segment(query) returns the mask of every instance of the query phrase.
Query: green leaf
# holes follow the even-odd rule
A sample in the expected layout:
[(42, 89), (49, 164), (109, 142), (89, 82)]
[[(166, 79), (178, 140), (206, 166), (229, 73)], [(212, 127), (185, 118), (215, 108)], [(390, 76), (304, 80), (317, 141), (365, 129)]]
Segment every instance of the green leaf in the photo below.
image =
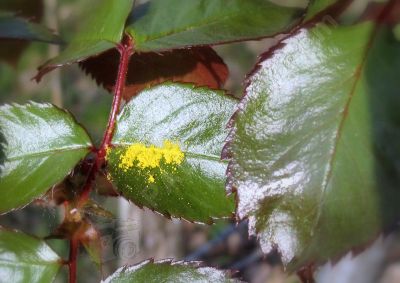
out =
[(198, 0), (192, 1), (170, 0), (154, 0), (135, 8), (132, 15), (128, 21), (126, 31), (134, 38), (136, 51), (156, 51), (200, 45), (218, 44), (236, 41), (240, 41), (272, 36), (280, 32), (286, 31), (292, 27), (298, 22), (301, 11), (293, 8), (282, 7), (265, 0), (230, 0), (228, 5), (225, 0)]
[(0, 11), (0, 39), (12, 39), (32, 41), (39, 41), (58, 44), (61, 43), (61, 39), (57, 36), (44, 27), (38, 24), (30, 22), (22, 18), (16, 17), (11, 13), (7, 12)]
[[(340, 2), (341, 0), (312, 0), (309, 5), (307, 11), (306, 15), (305, 20), (309, 20), (312, 19), (312, 18), (336, 3)], [(342, 0), (343, 3), (344, 1)]]
[(0, 269), (1, 279), (3, 282), (24, 283), (43, 283), (52, 282), (61, 266), (61, 260), (55, 252), (43, 241), (20, 232), (8, 230), (0, 227)]
[(39, 197), (48, 189), (60, 181), (71, 171), (78, 161), (88, 153), (91, 145), (90, 139), (84, 129), (72, 118), (70, 114), (50, 104), (29, 103), (25, 105), (7, 105), (0, 107), (0, 131), (5, 139), (4, 146), (5, 161), (0, 167), (0, 212), (4, 212), (27, 204), (35, 198)]
[(210, 267), (200, 267), (198, 263), (172, 262), (170, 260), (166, 260), (155, 262), (148, 260), (137, 265), (128, 267), (127, 266), (120, 268), (112, 275), (102, 282), (105, 283), (124, 283), (135, 282), (139, 283), (144, 282), (148, 283), (169, 282), (181, 283), (188, 282), (197, 283), (204, 282), (227, 283), (240, 282), (234, 279), (229, 279), (225, 271), (221, 271)]
[(400, 41), (400, 23), (398, 24), (394, 27), (393, 31), (397, 40)]
[[(226, 196), (224, 188), (226, 164), (220, 160), (220, 154), (226, 134), (225, 125), (232, 113), (236, 102), (233, 98), (226, 96), (223, 91), (217, 91), (204, 88), (197, 88), (192, 85), (166, 83), (143, 91), (126, 105), (118, 118), (116, 131), (112, 142), (113, 146), (108, 155), (110, 177), (116, 186), (124, 196), (138, 205), (148, 207), (165, 215), (184, 218), (193, 221), (210, 223), (213, 218), (227, 217), (232, 215), (234, 208), (233, 198)], [(129, 161), (133, 164), (128, 165)]]
[(328, 28), (329, 36), (321, 37), (328, 27), (320, 25), (309, 30), (303, 29), (266, 54), (249, 79), (245, 97), (236, 116), (230, 139), (225, 149), (231, 159), (228, 169), (229, 186), (237, 190), (238, 203), (237, 214), (240, 219), (249, 218), (249, 229), (251, 234), (257, 234), (264, 252), (269, 252), (277, 246), (283, 261), (292, 270), (311, 263), (319, 263), (343, 255), (351, 249), (365, 246), (397, 220), (400, 214), (400, 177), (398, 167), (400, 156), (400, 117), (398, 109), (400, 102), (398, 73), (400, 69), (400, 44), (396, 42), (390, 30), (375, 27), (373, 23), (364, 23), (352, 27)]
[(94, 8), (93, 13), (89, 15), (87, 20), (83, 26), (75, 36), (64, 51), (57, 57), (47, 62), (44, 66), (40, 67), (39, 71), (38, 80), (45, 73), (57, 67), (81, 61), (87, 58), (101, 53), (116, 46), (122, 39), (125, 21), (131, 11), (134, 0), (98, 0), (94, 1)]

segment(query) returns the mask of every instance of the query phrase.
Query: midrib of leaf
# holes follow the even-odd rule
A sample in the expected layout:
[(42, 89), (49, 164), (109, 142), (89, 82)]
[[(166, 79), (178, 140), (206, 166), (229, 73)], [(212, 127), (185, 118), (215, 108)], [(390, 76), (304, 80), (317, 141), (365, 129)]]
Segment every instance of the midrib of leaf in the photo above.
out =
[[(222, 161), (220, 157), (221, 156), (213, 155), (201, 154), (188, 151), (183, 151), (187, 156), (192, 157), (199, 159), (203, 159), (213, 161), (223, 162), (226, 163), (226, 161)], [(133, 145), (130, 143), (113, 143), (113, 146), (116, 147), (121, 147), (125, 148), (131, 146), (129, 145)]]
[(189, 157), (193, 157), (195, 158), (208, 160), (212, 161), (216, 161), (220, 162), (227, 163), (227, 161), (222, 161), (220, 157), (216, 155), (208, 155), (195, 153), (189, 152), (185, 152)]
[(85, 145), (87, 146), (82, 146), (68, 147), (55, 149), (43, 151), (40, 151), (23, 155), (19, 155), (10, 157), (11, 158), (6, 158), (6, 161), (13, 161), (29, 157), (34, 157), (44, 155), (57, 154), (66, 152), (71, 151), (83, 149), (89, 149), (89, 146)]
[(362, 58), (353, 75), (354, 78), (354, 82), (348, 95), (347, 101), (341, 114), (341, 119), (337, 128), (334, 139), (333, 143), (333, 147), (331, 151), (328, 165), (322, 184), (322, 193), (319, 200), (318, 205), (318, 213), (314, 223), (314, 227), (310, 230), (314, 231), (318, 226), (322, 211), (323, 200), (325, 199), (327, 188), (330, 182), (333, 172), (335, 159), (336, 161), (337, 150), (340, 140), (347, 118), (351, 103), (353, 99), (365, 65), (367, 59), (372, 45), (376, 37), (380, 25), (375, 23), (375, 26), (371, 32), (371, 36), (366, 45)]

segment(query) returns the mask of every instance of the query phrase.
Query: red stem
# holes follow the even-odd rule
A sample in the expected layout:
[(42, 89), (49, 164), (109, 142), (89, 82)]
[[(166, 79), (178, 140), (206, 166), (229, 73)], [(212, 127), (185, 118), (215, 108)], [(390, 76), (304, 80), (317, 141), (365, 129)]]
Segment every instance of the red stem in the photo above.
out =
[(70, 251), (68, 264), (69, 268), (69, 283), (76, 283), (77, 273), (77, 257), (79, 246), (79, 241), (73, 238), (70, 241), (70, 245), (69, 249)]
[(130, 37), (126, 36), (122, 42), (122, 43), (117, 46), (117, 48), (120, 54), (120, 59), (118, 73), (115, 87), (113, 99), (112, 106), (106, 130), (103, 139), (101, 143), (100, 148), (95, 150), (96, 157), (88, 176), (78, 203), (78, 208), (85, 204), (89, 196), (92, 186), (94, 180), (97, 173), (104, 163), (106, 158), (107, 150), (110, 146), (111, 142), (114, 132), (116, 120), (120, 107), (122, 98), (123, 90), (124, 90), (129, 63), (130, 58), (133, 53), (133, 43)]
[(118, 46), (118, 50), (120, 53), (120, 60), (118, 73), (117, 78), (112, 105), (112, 109), (109, 118), (108, 125), (99, 150), (98, 149), (97, 157), (98, 165), (101, 165), (104, 161), (106, 154), (107, 148), (110, 146), (113, 135), (117, 115), (119, 111), (126, 79), (129, 63), (130, 58), (133, 52), (133, 46), (131, 38), (125, 36), (125, 40)]
[[(94, 148), (95, 158), (94, 162), (91, 167), (84, 185), (76, 207), (80, 208), (86, 203), (89, 197), (93, 182), (95, 179), (96, 175), (103, 165), (105, 161), (107, 150), (111, 145), (111, 142), (114, 132), (116, 120), (120, 107), (122, 98), (123, 90), (124, 90), (129, 63), (130, 58), (133, 53), (133, 43), (130, 37), (126, 36), (123, 40), (117, 47), (120, 54), (120, 59), (117, 79), (116, 82), (111, 110), (106, 130), (101, 144), (99, 149)], [(77, 255), (80, 243), (79, 240), (73, 237), (70, 241), (70, 251), (68, 264), (69, 268), (69, 283), (76, 283), (77, 267)]]

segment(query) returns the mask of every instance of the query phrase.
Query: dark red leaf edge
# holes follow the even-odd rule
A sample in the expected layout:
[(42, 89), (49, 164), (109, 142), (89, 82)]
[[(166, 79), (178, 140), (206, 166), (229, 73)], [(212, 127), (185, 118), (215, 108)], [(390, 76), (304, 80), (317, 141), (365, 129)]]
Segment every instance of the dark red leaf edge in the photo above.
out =
[(298, 271), (297, 270), (297, 275), (301, 281), (303, 283), (315, 283), (314, 274), (315, 268), (313, 265), (309, 265), (304, 267)]
[[(231, 150), (231, 145), (236, 134), (236, 130), (234, 126), (238, 114), (243, 111), (243, 107), (247, 104), (248, 98), (246, 90), (249, 86), (253, 76), (261, 67), (262, 62), (271, 58), (274, 54), (285, 46), (285, 40), (298, 34), (303, 29), (309, 29), (323, 21), (325, 16), (329, 15), (336, 18), (344, 11), (353, 0), (340, 0), (310, 20), (305, 22), (298, 26), (290, 33), (284, 37), (259, 56), (258, 60), (253, 69), (246, 76), (244, 83), (244, 94), (237, 106), (237, 109), (231, 117), (226, 126), (229, 130), (228, 136), (225, 140), (225, 144), (221, 153), (221, 159), (229, 161), (226, 172), (226, 189), (228, 195), (235, 194), (236, 208), (238, 203), (238, 195), (232, 179), (232, 162), (233, 154)], [(308, 277), (310, 270), (315, 270), (315, 267), (330, 262), (333, 266), (340, 261), (345, 255), (350, 254), (354, 257), (360, 254), (373, 244), (379, 237), (387, 237), (390, 233), (399, 228), (398, 223), (394, 223), (390, 226), (382, 229), (382, 231), (371, 237), (371, 241), (356, 246), (351, 249), (329, 259), (323, 262), (310, 262), (299, 269), (299, 275), (301, 280), (309, 279)], [(369, 6), (358, 22), (362, 22), (368, 20), (374, 20), (379, 24), (385, 24), (389, 25), (393, 24), (392, 17), (389, 22), (383, 20), (385, 16), (394, 17), (398, 20), (400, 4), (397, 0), (389, 0), (389, 2), (381, 3), (371, 3), (368, 5), (380, 9), (380, 13), (373, 13), (369, 12), (371, 8)], [(237, 223), (246, 219), (238, 219), (236, 210), (235, 215)], [(278, 247), (275, 247), (276, 252), (281, 255)], [(260, 236), (257, 235), (257, 242)], [(304, 278), (300, 277), (305, 274)]]
[[(235, 135), (234, 130), (234, 125), (236, 118), (238, 114), (243, 108), (247, 101), (247, 94), (245, 90), (249, 87), (251, 77), (260, 69), (262, 62), (272, 57), (274, 53), (284, 47), (285, 45), (284, 41), (289, 38), (298, 34), (301, 29), (306, 28), (311, 28), (317, 24), (324, 20), (325, 17), (329, 15), (331, 17), (336, 18), (340, 16), (344, 11), (354, 0), (339, 0), (334, 4), (319, 13), (311, 19), (307, 21), (303, 22), (295, 27), (290, 32), (280, 39), (276, 44), (272, 46), (258, 57), (258, 60), (253, 68), (246, 76), (243, 83), (244, 87), (244, 94), (241, 99), (237, 107), (237, 109), (233, 114), (228, 123), (226, 127), (230, 130), (228, 135), (225, 141), (226, 143), (222, 150), (221, 157), (222, 160), (230, 160), (232, 156), (229, 148), (232, 140)], [(232, 185), (227, 179), (227, 185), (228, 193), (232, 193)], [(311, 1), (308, 6), (308, 8), (311, 4)], [(229, 170), (229, 164), (228, 167)]]
[[(41, 82), (42, 78), (47, 74), (56, 69), (63, 67), (70, 66), (76, 63), (78, 63), (90, 57), (86, 57), (69, 63), (63, 64), (48, 65), (48, 64), (53, 58), (51, 58), (45, 62), (37, 68), (37, 72), (36, 75), (30, 80), (34, 80), (37, 83)], [(102, 53), (97, 53), (99, 54), (95, 54), (92, 56), (97, 56), (101, 54)]]

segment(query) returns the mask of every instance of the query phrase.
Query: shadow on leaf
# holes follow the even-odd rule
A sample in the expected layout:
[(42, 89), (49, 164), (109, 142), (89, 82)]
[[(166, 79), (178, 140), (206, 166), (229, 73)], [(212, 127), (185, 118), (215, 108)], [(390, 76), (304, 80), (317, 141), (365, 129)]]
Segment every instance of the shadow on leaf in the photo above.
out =
[[(128, 100), (145, 88), (167, 81), (189, 83), (193, 83), (199, 86), (207, 86), (214, 89), (222, 88), (228, 76), (228, 69), (224, 62), (212, 48), (208, 47), (199, 47), (197, 48), (181, 49), (158, 53), (151, 52), (147, 53), (136, 53), (131, 57), (124, 96), (125, 100)], [(98, 84), (104, 86), (107, 90), (112, 91), (116, 80), (119, 60), (119, 55), (116, 49), (113, 49), (80, 63), (81, 68), (95, 79)]]
[(0, 127), (0, 177), (2, 172), (3, 166), (3, 165), (5, 162), (6, 158), (5, 154), (5, 150), (7, 143), (4, 134), (3, 135), (2, 130)]
[(380, 220), (384, 228), (384, 232), (388, 232), (394, 228), (393, 224), (399, 219), (400, 211), (399, 207), (400, 193), (400, 113), (399, 109), (400, 101), (400, 81), (397, 76), (400, 70), (400, 43), (395, 39), (391, 29), (385, 28), (380, 28), (377, 33), (376, 38), (376, 43), (371, 47), (365, 69), (371, 115), (371, 130), (373, 137), (373, 149), (375, 156), (376, 192), (372, 192), (379, 196), (380, 200), (379, 214), (381, 215)]
[(127, 20), (127, 25), (131, 25), (132, 24), (136, 21), (144, 16), (148, 13), (150, 7), (150, 3), (148, 2), (139, 5), (135, 7), (129, 16)]

